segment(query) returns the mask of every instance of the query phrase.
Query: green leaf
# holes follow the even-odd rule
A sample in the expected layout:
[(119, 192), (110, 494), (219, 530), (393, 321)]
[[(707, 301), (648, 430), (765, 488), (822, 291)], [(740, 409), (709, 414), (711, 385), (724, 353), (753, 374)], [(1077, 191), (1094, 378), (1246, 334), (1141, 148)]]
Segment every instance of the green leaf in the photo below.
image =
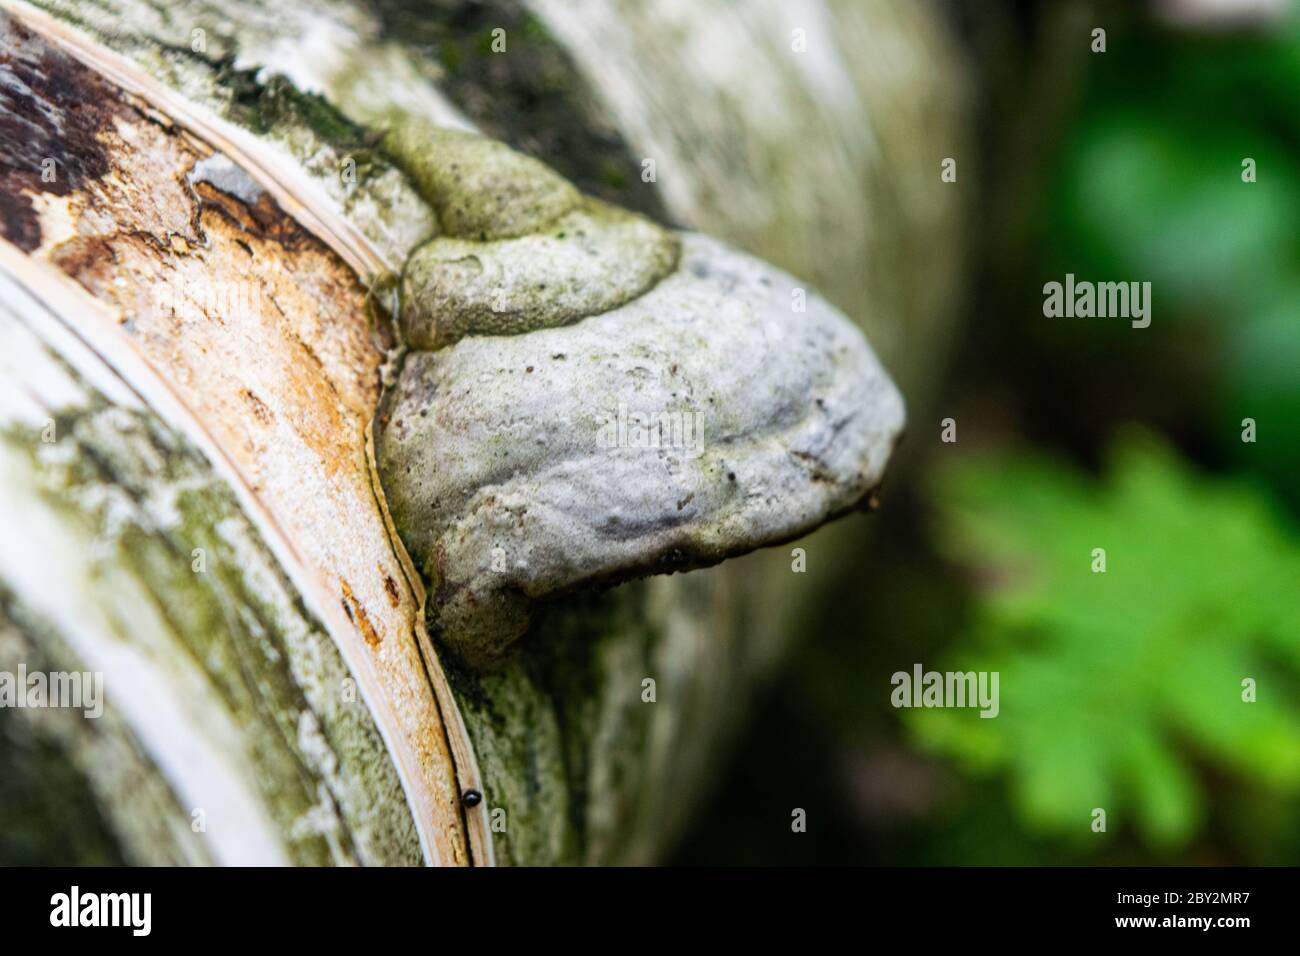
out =
[[(970, 711), (912, 710), (904, 716), (922, 747), (956, 758), (973, 770), (1008, 774), (1022, 821), (1039, 830), (1088, 839), (1093, 808), (1106, 809), (1109, 828), (1132, 827), (1153, 847), (1176, 848), (1195, 836), (1209, 801), (1202, 768), (1289, 799), (1300, 793), (1300, 545), (1279, 511), (1255, 489), (1197, 475), (1153, 435), (1132, 431), (1116, 444), (1105, 479), (1091, 479), (1068, 467), (1024, 453), (955, 461), (939, 474), (935, 489), (940, 547), (978, 580), (976, 624), (956, 642), (950, 668), (997, 670), (1000, 675), (1000, 714), (987, 720)], [(1245, 677), (1257, 682), (1256, 702), (1241, 699)], [(1106, 571), (1093, 572), (1095, 548), (1105, 549)]]

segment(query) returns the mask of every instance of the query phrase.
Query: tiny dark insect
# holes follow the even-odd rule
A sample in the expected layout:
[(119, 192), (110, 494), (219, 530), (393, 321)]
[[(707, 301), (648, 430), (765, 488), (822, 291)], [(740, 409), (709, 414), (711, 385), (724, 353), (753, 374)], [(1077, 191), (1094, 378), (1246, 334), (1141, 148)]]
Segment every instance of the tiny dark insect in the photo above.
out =
[(464, 792), (462, 796), (462, 800), (465, 806), (470, 807), (477, 806), (482, 800), (482, 795), (478, 790), (470, 789)]

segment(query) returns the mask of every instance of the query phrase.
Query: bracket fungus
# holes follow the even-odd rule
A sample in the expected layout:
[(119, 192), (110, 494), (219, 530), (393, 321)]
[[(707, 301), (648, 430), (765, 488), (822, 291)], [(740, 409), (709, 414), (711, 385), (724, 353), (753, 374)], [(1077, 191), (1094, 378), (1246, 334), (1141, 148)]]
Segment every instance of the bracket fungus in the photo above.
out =
[(438, 213), (440, 232), (412, 254), (403, 276), (400, 324), (409, 350), (376, 418), (376, 458), (395, 525), (431, 587), (430, 624), (462, 660), (479, 667), (498, 659), (526, 630), (536, 601), (653, 574), (697, 568), (798, 536), (869, 499), (904, 424), (903, 400), (860, 332), (834, 308), (814, 295), (797, 311), (794, 278), (706, 237), (668, 231), (640, 217), (588, 200), (540, 163), (468, 134), (404, 129), (385, 141)]
[(636, 215), (582, 195), (573, 186), (538, 161), (479, 135), (403, 120), (385, 136), (384, 147), (399, 160), (437, 215), (440, 232), (415, 250), (406, 263), (402, 280), (401, 326), (408, 346), (435, 350), (469, 334), (515, 334), (566, 324), (609, 310), (643, 293), (675, 267), (679, 243), (671, 233)]

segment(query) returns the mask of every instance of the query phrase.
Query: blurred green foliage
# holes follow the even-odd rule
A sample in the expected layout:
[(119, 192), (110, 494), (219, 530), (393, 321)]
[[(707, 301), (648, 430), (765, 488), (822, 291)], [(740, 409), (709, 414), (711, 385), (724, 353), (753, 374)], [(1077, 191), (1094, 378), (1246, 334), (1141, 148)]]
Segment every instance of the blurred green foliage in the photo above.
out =
[[(1148, 27), (1120, 40), (1093, 74), (1084, 112), (1073, 127), (1052, 186), (1049, 210), (1053, 265), (1084, 277), (1152, 281), (1156, 324), (1176, 323), (1184, 336), (1194, 329), (1209, 333), (1205, 381), (1189, 370), (1188, 386), (1212, 389), (1214, 422), (1207, 422), (1219, 452), (1243, 467), (1265, 473), (1293, 504), (1300, 504), (1300, 16), (1275, 34), (1171, 38)], [(1241, 418), (1255, 417), (1264, 435), (1256, 446), (1237, 441)], [(1243, 182), (1243, 160), (1255, 162), (1255, 182)]]
[[(952, 827), (936, 821), (930, 844), (976, 833), (991, 807), (1009, 797), (1020, 832), (971, 841), (941, 859), (975, 863), (1028, 837), (1055, 859), (1146, 847), (1143, 860), (1294, 861), (1300, 790), (1300, 541), (1294, 517), (1300, 507), (1300, 17), (1275, 32), (1180, 36), (1136, 19), (1112, 33), (1111, 52), (1091, 60), (1085, 95), (1050, 165), (1036, 251), (981, 313), (1011, 316), (986, 348), (966, 360), (981, 371), (955, 388), (958, 395), (990, 394), (1000, 381), (1015, 387), (994, 400), (998, 414), (1029, 429), (953, 459), (944, 449), (930, 456), (932, 547), (965, 571), (947, 582), (966, 596), (966, 615), (930, 667), (1000, 671), (1003, 711), (993, 721), (955, 710), (903, 711), (910, 740), (982, 786), (951, 788)], [(1034, 309), (1029, 276), (1059, 278), (1068, 271), (1083, 279), (1152, 282), (1153, 326), (1148, 331), (1089, 321), (1044, 323)], [(1096, 840), (1088, 826), (1094, 806), (1107, 809), (1110, 840)], [(1103, 478), (1079, 466), (1110, 445)], [(1132, 419), (1168, 430), (1172, 440), (1123, 428)], [(1107, 573), (1091, 573), (1092, 548), (1107, 549)], [(1241, 680), (1258, 681), (1258, 702), (1243, 703)], [(1043, 457), (1044, 442), (1065, 452), (1070, 463)], [(1241, 441), (1245, 418), (1256, 420), (1256, 441)], [(1254, 182), (1242, 178), (1246, 159), (1253, 160)]]
[[(952, 864), (1292, 864), (1300, 852), (1300, 18), (1275, 31), (1204, 34), (1174, 31), (1143, 18), (1144, 5), (1112, 5), (1109, 52), (1087, 57), (1081, 97), (1064, 120), (1061, 139), (1025, 160), (1044, 164), (1030, 192), (988, 190), (991, 202), (1024, 204), (1031, 238), (999, 235), (995, 208), (979, 219), (965, 342), (939, 408), (909, 408), (913, 434), (889, 475), (882, 508), (862, 541), (860, 574), (844, 574), (759, 711), (734, 778), (686, 854), (687, 859)], [(1044, 319), (1041, 285), (1069, 272), (1083, 280), (1152, 282), (1153, 326), (1136, 331), (1123, 321)], [(983, 720), (975, 710), (893, 710), (890, 675), (918, 663), (931, 670), (998, 670), (1001, 714)], [(1041, 79), (1029, 66), (989, 120), (986, 166), (996, 169), (1023, 113), (1036, 123), (1028, 91)], [(771, 837), (790, 805), (809, 806), (812, 842)], [(959, 444), (940, 443), (937, 422), (950, 413), (959, 421)], [(996, 83), (1006, 51), (992, 50), (983, 80)], [(1107, 834), (1090, 830), (1094, 807), (1107, 809)], [(1093, 548), (1106, 548), (1107, 573), (1091, 572)], [(1256, 680), (1257, 701), (1242, 701), (1242, 679)], [(1256, 442), (1241, 441), (1244, 418), (1256, 420)], [(1054, 6), (1025, 4), (1027, 25)], [(1242, 181), (1246, 158), (1255, 160), (1256, 182)], [(815, 537), (808, 552), (825, 560)]]
[[(1254, 488), (1196, 475), (1164, 444), (1146, 433), (1129, 433), (1115, 446), (1107, 479), (1093, 480), (1061, 464), (1023, 452), (956, 460), (939, 471), (935, 490), (944, 552), (977, 576), (978, 609), (969, 634), (959, 641), (945, 669), (998, 671), (1001, 676), (1001, 714), (992, 720), (963, 709), (906, 711), (915, 738), (925, 747), (957, 758), (975, 774), (1004, 769), (1011, 777), (1016, 808), (1030, 827), (1088, 839), (1092, 808), (1106, 808), (1109, 828), (1132, 827), (1155, 849), (1172, 849), (1194, 836), (1205, 815), (1207, 769), (1232, 782), (1294, 797), (1300, 788), (1300, 548), (1281, 514)], [(1243, 678), (1257, 682), (1257, 701), (1243, 702)], [(1106, 571), (1093, 571), (1094, 548), (1105, 548)]]

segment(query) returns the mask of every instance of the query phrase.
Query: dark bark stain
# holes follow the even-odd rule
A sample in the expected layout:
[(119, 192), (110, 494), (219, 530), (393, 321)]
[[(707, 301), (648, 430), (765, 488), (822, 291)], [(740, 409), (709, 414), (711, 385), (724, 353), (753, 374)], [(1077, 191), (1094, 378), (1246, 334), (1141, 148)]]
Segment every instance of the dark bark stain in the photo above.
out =
[(258, 422), (265, 426), (269, 426), (274, 421), (274, 415), (268, 406), (255, 394), (244, 387), (239, 393), (248, 405), (253, 416)]
[[(124, 93), (105, 78), (58, 49), (6, 13), (0, 12), (0, 226), (6, 239), (30, 253), (41, 244), (40, 218), (31, 197), (42, 193), (60, 196), (91, 192), (90, 185), (107, 177), (115, 163), (103, 133), (112, 130), (115, 118), (155, 121), (139, 110)], [(269, 193), (261, 192), (254, 202), (246, 202), (205, 181), (190, 183), (196, 199), (195, 228), (200, 239), (203, 232), (198, 218), (204, 208), (216, 210), (252, 236), (269, 239), (293, 252), (314, 240), (292, 217), (287, 216)], [(148, 237), (165, 248), (165, 237)], [(103, 251), (87, 246), (85, 252)]]
[(51, 254), (51, 261), (67, 275), (80, 276), (92, 273), (100, 266), (106, 264), (112, 265), (116, 258), (115, 252), (110, 244), (103, 239), (76, 237), (60, 244)]
[(5, 13), (0, 15), (0, 225), (6, 239), (29, 253), (39, 246), (41, 239), (39, 220), (30, 196), (42, 193), (64, 196), (81, 189), (82, 183), (102, 178), (110, 168), (109, 158), (97, 135), (111, 120), (120, 99), (104, 80), (47, 44)]
[(342, 597), (341, 604), (350, 621), (357, 627), (366, 643), (373, 648), (377, 648), (382, 642), (382, 638), (374, 628), (364, 607), (354, 594), (351, 587), (345, 580), (341, 580)]
[(291, 218), (285, 214), (271, 196), (265, 192), (260, 193), (255, 203), (249, 204), (206, 182), (192, 183), (192, 188), (201, 205), (206, 208), (217, 210), (247, 233), (255, 237), (270, 239), (288, 251), (296, 251), (313, 239)]
[(397, 585), (391, 575), (384, 574), (384, 587), (391, 606), (396, 609), (400, 606), (400, 597)]

